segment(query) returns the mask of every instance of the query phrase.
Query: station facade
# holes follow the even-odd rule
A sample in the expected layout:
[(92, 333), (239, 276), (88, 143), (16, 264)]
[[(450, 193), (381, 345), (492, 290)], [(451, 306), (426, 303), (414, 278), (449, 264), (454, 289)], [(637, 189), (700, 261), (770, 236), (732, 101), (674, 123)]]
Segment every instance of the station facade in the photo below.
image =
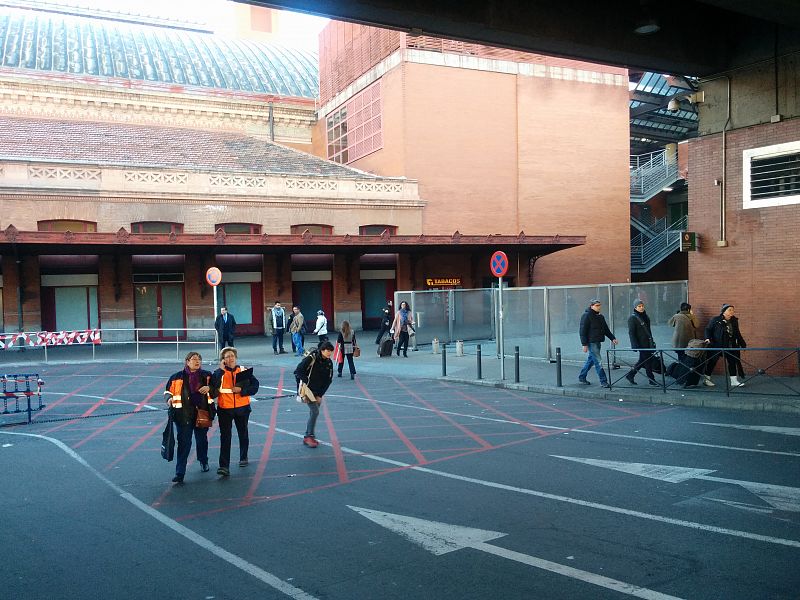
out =
[[(442, 198), (437, 198), (433, 216), (416, 180), (399, 169), (392, 175), (327, 158), (327, 133), (318, 126), (318, 57), (261, 40), (230, 39), (211, 34), (194, 24), (141, 22), (129, 15), (118, 21), (90, 14), (65, 14), (34, 10), (23, 4), (0, 8), (0, 199), (1, 311), (4, 332), (103, 328), (108, 337), (115, 330), (141, 329), (140, 338), (173, 339), (184, 328), (207, 328), (213, 326), (212, 294), (202, 275), (212, 265), (224, 271), (218, 299), (237, 317), (240, 335), (264, 333), (268, 328), (268, 311), (275, 301), (299, 304), (309, 318), (322, 308), (334, 325), (347, 318), (356, 328), (374, 326), (381, 308), (397, 289), (422, 289), (442, 286), (481, 287), (487, 280), (489, 255), (501, 248), (511, 256), (517, 283), (533, 282), (533, 264), (541, 257), (587, 244), (586, 233), (570, 225), (518, 228), (516, 215), (504, 221), (483, 218), (481, 208), (496, 200), (478, 196), (468, 209), (441, 212)], [(454, 177), (452, 185), (468, 191), (472, 180)]]

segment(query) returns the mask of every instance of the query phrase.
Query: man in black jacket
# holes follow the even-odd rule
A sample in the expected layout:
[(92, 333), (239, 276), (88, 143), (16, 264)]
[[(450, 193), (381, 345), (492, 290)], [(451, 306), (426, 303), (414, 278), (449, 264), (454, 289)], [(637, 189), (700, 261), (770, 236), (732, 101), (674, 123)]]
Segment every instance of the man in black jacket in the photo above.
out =
[(390, 299), (382, 310), (381, 319), (381, 326), (380, 330), (376, 339), (376, 344), (380, 344), (383, 336), (386, 332), (390, 330), (393, 317), (392, 302)]
[(645, 369), (650, 385), (658, 385), (652, 370), (653, 351), (649, 349), (656, 347), (652, 334), (650, 319), (646, 312), (644, 302), (640, 299), (635, 299), (633, 305), (635, 310), (628, 320), (628, 329), (631, 347), (639, 350), (639, 359), (635, 366), (628, 373), (625, 378), (632, 384), (636, 386), (635, 375), (641, 368)]
[(236, 324), (235, 318), (232, 314), (228, 313), (227, 308), (224, 306), (220, 308), (220, 314), (216, 317), (215, 324), (215, 328), (218, 334), (218, 341), (220, 350), (225, 347), (234, 347), (234, 339)]
[(598, 375), (601, 387), (609, 387), (607, 377), (602, 365), (602, 361), (600, 353), (602, 343), (606, 337), (615, 345), (619, 342), (609, 328), (604, 317), (600, 314), (601, 302), (597, 299), (592, 299), (581, 319), (579, 330), (583, 352), (588, 352), (587, 359), (578, 377), (580, 383), (586, 385), (590, 384), (586, 378), (589, 371), (593, 365)]

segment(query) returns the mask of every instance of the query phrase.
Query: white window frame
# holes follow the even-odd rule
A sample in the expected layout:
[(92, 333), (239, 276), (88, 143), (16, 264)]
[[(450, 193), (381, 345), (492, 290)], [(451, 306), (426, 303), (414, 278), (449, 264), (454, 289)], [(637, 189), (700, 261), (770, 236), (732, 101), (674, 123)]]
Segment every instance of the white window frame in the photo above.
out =
[(751, 199), (750, 191), (751, 189), (751, 160), (754, 158), (762, 158), (771, 157), (800, 152), (800, 141), (795, 141), (786, 143), (757, 148), (749, 149), (743, 151), (743, 209), (751, 209), (800, 204), (800, 194), (780, 197), (756, 200)]

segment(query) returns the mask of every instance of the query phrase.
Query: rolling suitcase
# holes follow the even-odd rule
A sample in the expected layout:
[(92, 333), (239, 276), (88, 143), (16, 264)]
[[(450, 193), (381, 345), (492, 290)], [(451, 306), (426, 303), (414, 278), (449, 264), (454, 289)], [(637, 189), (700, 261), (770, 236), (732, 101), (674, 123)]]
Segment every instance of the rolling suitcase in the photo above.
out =
[(382, 340), (379, 346), (378, 353), (379, 357), (384, 357), (391, 356), (393, 350), (394, 344), (394, 339), (390, 336), (384, 340)]

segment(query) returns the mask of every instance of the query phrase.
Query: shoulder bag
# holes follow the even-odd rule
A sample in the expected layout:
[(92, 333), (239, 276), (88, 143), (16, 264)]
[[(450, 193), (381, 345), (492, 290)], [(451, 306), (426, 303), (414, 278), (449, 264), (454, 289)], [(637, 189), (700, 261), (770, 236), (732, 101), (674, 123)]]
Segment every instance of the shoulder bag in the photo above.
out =
[(173, 411), (170, 407), (168, 411), (168, 420), (162, 435), (161, 454), (162, 458), (169, 462), (173, 460), (174, 456), (175, 438), (173, 424)]
[[(298, 386), (298, 390), (296, 400), (303, 403), (315, 402), (317, 401), (316, 397), (305, 382), (301, 380)], [(306, 376), (310, 379), (310, 375), (316, 360), (316, 354), (312, 354), (312, 359)]]

